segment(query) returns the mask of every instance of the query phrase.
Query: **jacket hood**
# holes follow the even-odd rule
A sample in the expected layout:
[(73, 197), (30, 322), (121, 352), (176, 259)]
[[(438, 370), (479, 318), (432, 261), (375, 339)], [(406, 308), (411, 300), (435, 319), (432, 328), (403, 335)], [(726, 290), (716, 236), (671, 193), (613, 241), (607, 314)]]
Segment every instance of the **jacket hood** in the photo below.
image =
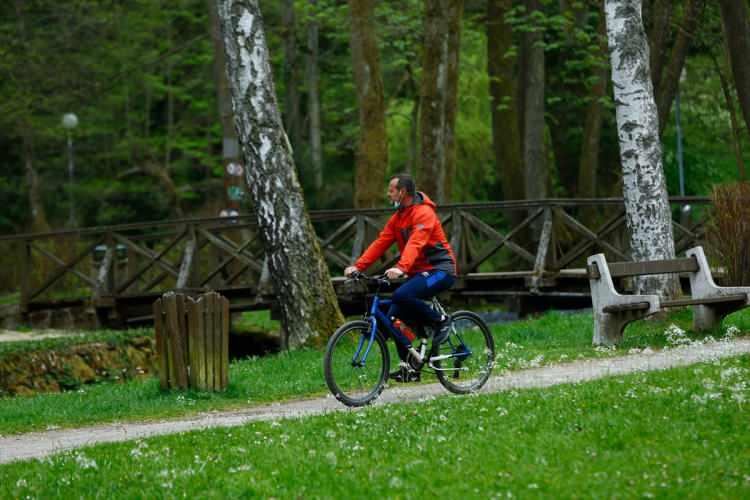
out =
[(399, 210), (403, 210), (414, 206), (422, 204), (426, 205), (430, 207), (434, 210), (436, 210), (436, 204), (423, 192), (419, 191), (414, 195), (412, 204), (408, 207), (399, 207)]

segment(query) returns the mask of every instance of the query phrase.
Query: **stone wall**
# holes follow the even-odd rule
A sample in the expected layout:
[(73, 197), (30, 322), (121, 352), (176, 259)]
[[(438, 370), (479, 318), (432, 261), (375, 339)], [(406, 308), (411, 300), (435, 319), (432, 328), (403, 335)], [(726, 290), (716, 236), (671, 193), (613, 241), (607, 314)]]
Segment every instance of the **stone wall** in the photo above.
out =
[(0, 397), (27, 395), (43, 392), (58, 392), (77, 389), (83, 385), (106, 381), (121, 381), (149, 376), (157, 371), (155, 344), (153, 338), (143, 336), (131, 338), (118, 344), (100, 342), (67, 347), (56, 350), (47, 350), (10, 355), (0, 359)]

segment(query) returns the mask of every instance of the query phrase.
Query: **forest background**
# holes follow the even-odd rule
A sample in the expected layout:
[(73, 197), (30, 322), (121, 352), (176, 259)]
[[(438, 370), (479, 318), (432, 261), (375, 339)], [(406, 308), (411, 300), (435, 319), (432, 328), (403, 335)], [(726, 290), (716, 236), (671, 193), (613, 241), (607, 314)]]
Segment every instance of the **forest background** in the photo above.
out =
[[(224, 181), (223, 138), (232, 134), (226, 111), (226, 92), (212, 0), (35, 1), (15, 0), (0, 7), (0, 235), (61, 228), (69, 224), (70, 203), (74, 200), (78, 227), (165, 219), (186, 216), (216, 216), (227, 204)], [(467, 0), (451, 15), (460, 28), (456, 46), (458, 73), (455, 112), (455, 157), (436, 197), (441, 203), (543, 197), (621, 197), (619, 151), (600, 1)], [(425, 36), (425, 21), (430, 14), (422, 1), (261, 0), (279, 102), (309, 209), (385, 205), (383, 175), (403, 171), (414, 172), (420, 185), (434, 181), (425, 174), (420, 121)], [(652, 75), (659, 110), (669, 195), (679, 195), (674, 100), (679, 87), (685, 170), (685, 195), (707, 195), (714, 184), (738, 180), (747, 164), (750, 138), (736, 96), (718, 2), (644, 0), (644, 18), (651, 48)], [(384, 172), (357, 171), (359, 141), (369, 122), (361, 117), (356, 78), (361, 62), (372, 55), (352, 43), (352, 25), (374, 30), (381, 77), (386, 136), (378, 141)], [(75, 178), (69, 183), (67, 133), (60, 119), (72, 111), (80, 122), (70, 133), (74, 144)], [(524, 127), (538, 127), (537, 162), (525, 166)], [(541, 183), (541, 192), (530, 193), (523, 177)], [(357, 18), (370, 7), (375, 15)], [(530, 111), (544, 120), (528, 121)]]

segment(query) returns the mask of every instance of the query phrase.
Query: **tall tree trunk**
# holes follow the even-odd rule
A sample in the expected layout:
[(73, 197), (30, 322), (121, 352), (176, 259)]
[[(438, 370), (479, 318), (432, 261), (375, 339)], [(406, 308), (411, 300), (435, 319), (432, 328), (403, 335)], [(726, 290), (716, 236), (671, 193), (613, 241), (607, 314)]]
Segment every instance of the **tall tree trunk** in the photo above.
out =
[(521, 158), (520, 135), (518, 124), (518, 113), (516, 99), (516, 82), (515, 71), (516, 57), (509, 54), (509, 50), (512, 46), (512, 28), (503, 19), (512, 6), (512, 0), (488, 0), (487, 31), (487, 44), (489, 85), (491, 104), (492, 134), (497, 176), (502, 180), (502, 195), (505, 200), (524, 199), (524, 182)]
[(746, 181), (747, 177), (746, 170), (742, 153), (740, 131), (741, 129), (736, 114), (735, 107), (730, 85), (715, 55), (711, 52), (711, 57), (717, 74), (719, 77), (728, 112), (730, 116), (732, 144), (738, 171), (738, 177), (739, 181)]
[(254, 203), (256, 217), (269, 261), (269, 267), (281, 311), (282, 324), (290, 346), (319, 343), (329, 335), (343, 322), (324, 257), (305, 207), (303, 195), (295, 170), (290, 145), (283, 128), (278, 109), (270, 62), (258, 0), (218, 0), (218, 10), (226, 49), (227, 63), (236, 126), (246, 165), (246, 179)]
[[(546, 198), (549, 179), (545, 150), (545, 64), (543, 42), (543, 32), (541, 27), (536, 27), (532, 30), (524, 34), (527, 53), (527, 79), (525, 83), (524, 125), (523, 152), (525, 195), (526, 199), (541, 199)], [(531, 17), (535, 11), (541, 11), (541, 0), (526, 0), (527, 11)]]
[(28, 193), (29, 204), (31, 215), (31, 232), (42, 232), (50, 230), (42, 200), (39, 177), (34, 165), (34, 150), (30, 127), (25, 125), (21, 127), (24, 130), (22, 138), (23, 144), (23, 153)]
[(704, 0), (687, 0), (684, 16), (675, 43), (671, 52), (669, 63), (661, 79), (661, 85), (655, 92), (657, 99), (657, 107), (659, 115), (659, 127), (660, 135), (664, 130), (669, 120), (671, 106), (674, 101), (687, 54), (691, 42), (694, 36)]
[[(50, 230), (40, 192), (40, 183), (38, 174), (34, 166), (34, 147), (33, 132), (29, 123), (24, 119), (19, 124), (22, 140), (22, 147), (27, 186), (27, 191), (29, 206), (31, 214), (31, 232), (41, 232)], [(27, 39), (24, 8), (25, 10), (25, 1), (21, 0), (15, 0), (15, 7), (18, 27), (18, 31), (20, 35), (24, 52), (26, 52), (26, 43)]]
[[(675, 255), (671, 215), (662, 163), (662, 153), (658, 125), (658, 118), (649, 66), (649, 48), (642, 22), (640, 0), (605, 0), (605, 7), (620, 150), (623, 173), (623, 192), (632, 256), (635, 261), (673, 259)], [(677, 282), (671, 275), (658, 275), (636, 280), (637, 293), (657, 293), (663, 296), (672, 296), (676, 290)]]
[[(579, 165), (577, 196), (583, 198), (592, 198), (596, 196), (597, 176), (599, 165), (599, 159), (602, 118), (604, 107), (602, 100), (606, 94), (607, 85), (609, 78), (609, 67), (604, 64), (594, 70), (597, 81), (592, 86), (590, 93), (591, 101), (587, 108), (585, 118), (581, 153)], [(603, 9), (601, 9), (597, 33), (600, 38), (599, 51), (601, 57), (606, 59), (607, 53), (606, 28)]]
[(740, 105), (748, 132), (750, 132), (750, 57), (750, 31), (747, 6), (744, 0), (719, 0), (721, 11), (722, 22), (729, 52), (733, 75)]
[(358, 99), (360, 136), (356, 157), (355, 190), (354, 202), (356, 208), (372, 208), (382, 204), (385, 182), (385, 173), (388, 162), (388, 150), (385, 120), (385, 104), (378, 49), (374, 25), (374, 10), (375, 0), (349, 0), (351, 23), (351, 36), (350, 41), (354, 73)]
[(221, 27), (216, 7), (216, 0), (208, 0), (209, 11), (210, 29), (213, 45), (213, 68), (214, 78), (217, 95), (217, 105), (222, 131), (222, 155), (224, 167), (223, 175), (224, 195), (225, 208), (237, 203), (229, 198), (227, 187), (235, 182), (234, 177), (226, 167), (231, 163), (240, 161), (239, 145), (234, 123), (234, 116), (232, 108), (232, 100), (226, 68), (227, 68), (225, 51), (221, 31)]
[(419, 133), (420, 99), (418, 85), (416, 81), (412, 67), (410, 65), (407, 67), (409, 92), (412, 97), (413, 104), (410, 115), (409, 140), (407, 164), (405, 171), (416, 177), (416, 173), (419, 151)]
[(670, 32), (670, 25), (673, 9), (673, 4), (674, 0), (654, 0), (651, 13), (651, 25), (649, 34), (650, 52), (650, 66), (654, 91), (658, 95), (661, 84), (662, 73), (667, 51), (666, 49)]
[(425, 0), (423, 73), (421, 86), (420, 125), (421, 151), (417, 177), (420, 187), (439, 203), (450, 202), (453, 177), (455, 170), (455, 128), (459, 56), (460, 30), (463, 11), (463, 0)]
[(294, 0), (284, 0), (284, 6), (282, 19), (284, 48), (283, 80), (285, 84), (284, 123), (292, 144), (294, 155), (298, 158), (302, 141), (300, 121), (299, 98), (299, 92), (297, 84), (297, 56), (296, 23), (294, 5)]
[[(320, 99), (319, 86), (319, 68), (318, 55), (319, 47), (318, 22), (313, 19), (309, 21), (307, 31), (308, 36), (307, 41), (308, 52), (307, 56), (306, 67), (308, 102), (308, 110), (309, 132), (313, 185), (317, 192), (323, 187), (323, 166), (322, 153)], [(310, 5), (316, 6), (317, 0), (310, 0)]]

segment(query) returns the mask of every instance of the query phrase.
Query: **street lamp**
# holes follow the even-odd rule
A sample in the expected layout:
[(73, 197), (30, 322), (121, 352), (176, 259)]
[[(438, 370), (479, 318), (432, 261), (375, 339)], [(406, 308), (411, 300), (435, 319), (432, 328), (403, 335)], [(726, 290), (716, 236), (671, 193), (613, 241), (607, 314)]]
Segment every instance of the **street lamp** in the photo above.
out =
[(70, 208), (68, 226), (72, 228), (77, 226), (75, 211), (75, 204), (73, 188), (74, 188), (74, 175), (75, 171), (74, 166), (72, 130), (78, 125), (78, 117), (73, 113), (65, 113), (62, 118), (62, 126), (66, 129), (67, 133), (68, 166), (69, 184)]

